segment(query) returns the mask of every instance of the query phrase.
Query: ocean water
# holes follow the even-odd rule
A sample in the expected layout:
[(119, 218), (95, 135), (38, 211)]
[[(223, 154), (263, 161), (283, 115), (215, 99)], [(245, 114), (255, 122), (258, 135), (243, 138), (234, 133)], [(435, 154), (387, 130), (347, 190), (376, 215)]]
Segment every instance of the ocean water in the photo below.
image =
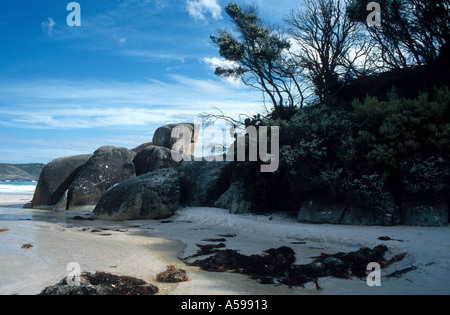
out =
[(37, 182), (33, 181), (26, 182), (6, 181), (0, 181), (0, 194), (33, 194), (36, 188), (37, 184)]

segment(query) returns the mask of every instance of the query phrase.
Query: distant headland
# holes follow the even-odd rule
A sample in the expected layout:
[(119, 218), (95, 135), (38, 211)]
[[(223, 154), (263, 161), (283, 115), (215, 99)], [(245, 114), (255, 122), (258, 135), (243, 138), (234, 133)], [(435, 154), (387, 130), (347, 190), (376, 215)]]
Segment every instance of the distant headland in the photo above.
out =
[(8, 181), (6, 180), (15, 181), (37, 181), (43, 168), (44, 168), (45, 164), (36, 163), (30, 164), (4, 164), (0, 163), (0, 181)]

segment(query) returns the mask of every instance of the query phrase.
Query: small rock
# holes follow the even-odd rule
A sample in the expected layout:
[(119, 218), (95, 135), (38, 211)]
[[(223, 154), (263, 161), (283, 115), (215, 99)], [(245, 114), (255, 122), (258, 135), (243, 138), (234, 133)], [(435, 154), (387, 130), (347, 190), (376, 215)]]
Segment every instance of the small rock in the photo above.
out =
[(166, 271), (159, 274), (158, 273), (157, 280), (160, 282), (171, 283), (175, 283), (189, 281), (189, 279), (185, 270), (180, 269), (176, 269), (176, 267), (174, 266), (168, 266)]
[(23, 207), (23, 209), (32, 209), (33, 207), (33, 206), (32, 202), (27, 202)]
[(131, 277), (119, 276), (101, 272), (96, 272), (95, 274), (87, 273), (83, 273), (80, 278), (80, 285), (73, 286), (69, 286), (67, 282), (67, 278), (62, 279), (58, 284), (48, 287), (42, 291), (39, 295), (101, 295), (111, 295), (115, 296), (122, 295), (155, 295), (160, 291), (156, 286), (149, 284), (142, 280)]

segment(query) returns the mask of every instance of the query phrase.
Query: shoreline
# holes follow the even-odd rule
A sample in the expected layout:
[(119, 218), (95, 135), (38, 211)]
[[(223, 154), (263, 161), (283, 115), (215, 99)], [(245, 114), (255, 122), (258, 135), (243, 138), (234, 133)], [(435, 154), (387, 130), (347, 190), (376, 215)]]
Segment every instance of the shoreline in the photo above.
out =
[[(18, 294), (23, 295), (40, 293), (45, 287), (56, 284), (70, 273), (66, 269), (68, 264), (74, 262), (79, 264), (82, 272), (103, 272), (139, 278), (160, 288), (160, 295), (243, 295), (390, 294), (449, 294), (450, 266), (450, 228), (376, 227), (309, 225), (297, 223), (286, 214), (274, 214), (270, 216), (228, 215), (225, 210), (201, 208), (180, 209), (176, 215), (168, 220), (113, 222), (97, 220), (91, 221), (72, 220), (76, 215), (89, 219), (89, 213), (78, 211), (59, 213), (33, 209), (16, 209), (17, 205), (24, 204), (31, 199), (30, 195), (0, 195), (0, 229), (8, 229), (0, 234), (0, 295)], [(405, 260), (382, 271), (384, 275), (414, 266), (416, 269), (399, 278), (383, 278), (382, 287), (372, 288), (360, 279), (344, 280), (324, 277), (319, 280), (322, 291), (317, 291), (313, 282), (302, 288), (289, 288), (285, 286), (264, 285), (246, 275), (203, 271), (196, 267), (187, 266), (182, 259), (192, 255), (198, 250), (197, 244), (211, 244), (211, 239), (225, 238), (226, 248), (236, 250), (245, 255), (261, 254), (265, 249), (289, 246), (296, 252), (297, 264), (308, 263), (321, 253), (332, 254), (355, 251), (363, 247), (373, 247), (381, 244), (389, 247), (391, 256), (406, 252), (407, 256)], [(165, 270), (170, 264), (187, 271), (190, 281), (176, 284), (164, 284), (156, 281), (157, 274)], [(388, 243), (377, 238), (388, 235), (391, 239)], [(22, 249), (23, 244), (32, 244), (30, 249)]]

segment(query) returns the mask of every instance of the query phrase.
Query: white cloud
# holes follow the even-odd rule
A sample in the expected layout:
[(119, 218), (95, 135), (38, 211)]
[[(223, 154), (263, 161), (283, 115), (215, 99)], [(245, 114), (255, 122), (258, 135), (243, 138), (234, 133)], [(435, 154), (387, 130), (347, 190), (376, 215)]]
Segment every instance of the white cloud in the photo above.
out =
[(218, 20), (222, 19), (222, 9), (217, 0), (187, 0), (187, 9), (191, 17), (197, 20), (207, 20), (206, 15), (210, 14), (214, 20)]
[[(217, 67), (226, 68), (234, 68), (238, 66), (239, 65), (235, 62), (229, 61), (222, 58), (214, 57), (206, 57), (201, 59), (201, 61), (205, 64), (213, 71), (215, 71)], [(240, 79), (231, 77), (230, 78), (226, 78), (225, 80), (235, 85), (239, 85), (241, 83)]]
[(94, 80), (78, 81), (25, 81), (6, 84), (0, 87), (0, 104), (8, 104), (8, 106), (0, 106), (0, 125), (11, 127), (25, 126), (31, 129), (40, 129), (71, 130), (97, 128), (118, 129), (148, 129), (170, 123), (186, 122), (205, 112), (212, 112), (214, 107), (218, 107), (231, 114), (242, 113), (255, 114), (260, 104), (260, 95), (251, 90), (227, 83), (226, 81), (194, 79), (179, 75), (171, 75), (167, 82), (152, 80), (141, 82), (103, 82)]
[(223, 59), (224, 58), (212, 57), (206, 57), (202, 59), (203, 62), (210, 66), (210, 68), (214, 70), (218, 67), (233, 67), (237, 66), (237, 63)]
[(55, 21), (50, 17), (48, 17), (48, 20), (44, 22), (41, 23), (42, 32), (45, 34), (50, 35), (52, 34), (53, 30), (53, 28), (57, 25)]

